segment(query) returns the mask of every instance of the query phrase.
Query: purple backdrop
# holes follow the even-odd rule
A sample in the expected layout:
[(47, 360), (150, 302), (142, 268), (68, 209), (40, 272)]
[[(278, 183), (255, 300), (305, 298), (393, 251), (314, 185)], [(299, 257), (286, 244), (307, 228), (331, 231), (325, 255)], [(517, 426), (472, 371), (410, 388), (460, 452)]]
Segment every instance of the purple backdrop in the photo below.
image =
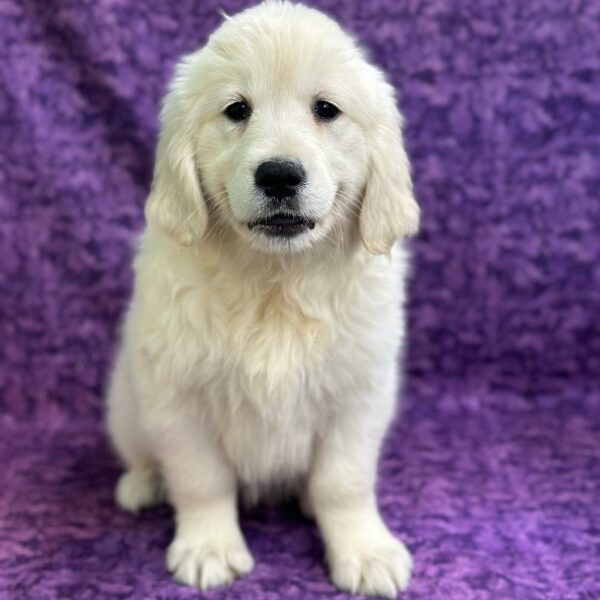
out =
[[(411, 289), (408, 367), (404, 417), (390, 435), (381, 468), (380, 501), (387, 520), (412, 548), (417, 566), (407, 600), (600, 599), (600, 37), (600, 3), (595, 0), (372, 0), (321, 0), (316, 3), (356, 33), (400, 90), (417, 194), (424, 211), (423, 231), (415, 243), (415, 274)], [(130, 245), (142, 222), (142, 209), (152, 167), (159, 101), (177, 56), (201, 45), (220, 21), (218, 7), (235, 13), (246, 1), (0, 0), (0, 493), (0, 595), (1, 599), (194, 598), (198, 593), (172, 584), (163, 567), (163, 553), (173, 529), (169, 509), (157, 509), (135, 518), (117, 511), (111, 500), (118, 469), (99, 426), (102, 390), (131, 283)], [(243, 525), (258, 563), (254, 572), (229, 590), (212, 591), (206, 598), (346, 598), (328, 583), (316, 529), (292, 505), (243, 513)]]

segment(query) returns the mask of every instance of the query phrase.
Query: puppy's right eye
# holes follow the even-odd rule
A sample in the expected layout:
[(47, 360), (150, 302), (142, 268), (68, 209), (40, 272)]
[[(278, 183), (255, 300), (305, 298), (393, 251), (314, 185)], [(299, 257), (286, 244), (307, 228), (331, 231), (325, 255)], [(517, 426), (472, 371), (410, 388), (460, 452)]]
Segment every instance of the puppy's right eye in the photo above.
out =
[(231, 104), (226, 108), (224, 112), (228, 119), (234, 122), (240, 122), (245, 121), (249, 119), (251, 113), (251, 109), (248, 103), (244, 101), (238, 101)]
[(331, 121), (335, 119), (341, 112), (339, 108), (330, 102), (323, 100), (318, 100), (314, 105), (313, 110), (316, 116), (319, 120), (326, 121)]

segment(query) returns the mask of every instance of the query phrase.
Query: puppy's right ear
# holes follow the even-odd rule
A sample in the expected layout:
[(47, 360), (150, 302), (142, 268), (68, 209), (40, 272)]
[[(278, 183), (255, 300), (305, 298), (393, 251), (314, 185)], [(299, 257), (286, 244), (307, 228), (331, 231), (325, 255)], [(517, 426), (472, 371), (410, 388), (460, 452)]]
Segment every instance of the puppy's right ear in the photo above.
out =
[(388, 254), (398, 239), (414, 234), (418, 231), (420, 211), (414, 197), (408, 158), (404, 146), (401, 128), (402, 119), (396, 105), (394, 90), (376, 70), (372, 88), (375, 93), (372, 103), (374, 107), (370, 137), (371, 166), (362, 203), (359, 220), (360, 231), (365, 247), (373, 254)]
[(186, 123), (186, 116), (189, 110), (181, 96), (183, 74), (180, 68), (164, 101), (160, 117), (161, 127), (151, 190), (145, 206), (145, 215), (148, 226), (167, 234), (180, 244), (188, 246), (201, 239), (207, 227), (208, 215), (206, 205), (201, 192), (189, 127)]

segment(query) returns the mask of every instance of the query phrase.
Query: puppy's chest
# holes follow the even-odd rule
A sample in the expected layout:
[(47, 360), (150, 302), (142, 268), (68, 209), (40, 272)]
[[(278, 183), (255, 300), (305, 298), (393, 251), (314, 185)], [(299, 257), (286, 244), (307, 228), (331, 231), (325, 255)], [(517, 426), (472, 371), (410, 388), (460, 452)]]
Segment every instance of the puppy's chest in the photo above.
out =
[(229, 380), (234, 382), (243, 396), (260, 396), (263, 402), (267, 402), (269, 398), (293, 395), (295, 388), (305, 387), (318, 377), (334, 346), (337, 332), (326, 311), (318, 315), (312, 314), (301, 306), (300, 302), (287, 299), (281, 289), (275, 287), (251, 298), (244, 298), (226, 303), (215, 301), (210, 305), (211, 334), (206, 341), (211, 347), (208, 353), (210, 368), (222, 372)]
[(212, 359), (203, 365), (214, 375), (206, 390), (210, 399), (213, 424), (230, 459), (235, 466), (241, 480), (252, 486), (268, 486), (274, 482), (286, 484), (302, 476), (310, 463), (313, 444), (320, 423), (324, 422), (332, 407), (325, 378), (332, 357), (336, 332), (324, 319), (311, 315), (276, 291), (271, 291), (245, 307), (235, 303), (218, 307), (213, 314), (214, 323), (221, 331), (214, 337)]

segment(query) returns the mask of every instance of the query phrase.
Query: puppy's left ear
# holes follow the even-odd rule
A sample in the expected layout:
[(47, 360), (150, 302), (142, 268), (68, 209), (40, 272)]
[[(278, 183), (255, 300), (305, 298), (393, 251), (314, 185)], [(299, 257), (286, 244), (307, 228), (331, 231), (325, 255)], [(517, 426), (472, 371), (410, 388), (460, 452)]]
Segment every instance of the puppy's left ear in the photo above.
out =
[(414, 198), (408, 158), (404, 147), (401, 128), (402, 120), (395, 103), (392, 87), (385, 83), (386, 91), (379, 99), (380, 106), (383, 110), (375, 120), (377, 123), (370, 135), (370, 169), (360, 212), (359, 223), (360, 233), (364, 244), (368, 251), (374, 254), (388, 254), (397, 239), (415, 234), (418, 230), (420, 210)]
[(145, 207), (145, 214), (148, 225), (168, 235), (181, 245), (190, 246), (201, 239), (207, 227), (208, 213), (200, 186), (192, 144), (192, 128), (190, 124), (190, 103), (186, 101), (183, 93), (187, 86), (188, 73), (193, 65), (190, 60), (186, 59), (179, 64), (169, 92), (165, 98), (161, 112), (161, 128), (157, 150), (152, 188)]

